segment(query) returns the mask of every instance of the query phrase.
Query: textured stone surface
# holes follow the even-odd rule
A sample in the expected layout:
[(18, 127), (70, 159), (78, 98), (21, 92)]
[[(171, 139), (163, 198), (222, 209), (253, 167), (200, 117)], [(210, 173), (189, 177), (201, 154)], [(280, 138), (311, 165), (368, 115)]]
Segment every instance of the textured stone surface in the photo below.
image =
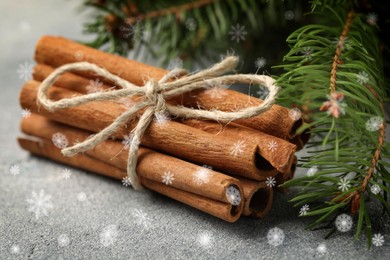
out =
[[(23, 0), (25, 1), (0, 1), (0, 34), (0, 77), (3, 83), (0, 99), (1, 122), (0, 131), (0, 259), (229, 259), (310, 259), (314, 258), (331, 259), (386, 259), (390, 253), (389, 219), (380, 219), (374, 216), (376, 229), (385, 236), (385, 245), (367, 250), (364, 237), (359, 241), (353, 241), (353, 233), (338, 234), (328, 240), (324, 240), (327, 230), (311, 232), (303, 229), (310, 220), (297, 217), (300, 208), (294, 208), (287, 202), (294, 192), (288, 195), (277, 194), (274, 205), (268, 217), (261, 221), (242, 217), (237, 223), (230, 224), (152, 192), (135, 192), (112, 180), (32, 156), (19, 148), (15, 140), (19, 133), (19, 121), (21, 117), (21, 110), (18, 104), (18, 94), (24, 81), (19, 78), (17, 72), (19, 65), (25, 62), (33, 63), (32, 57), (36, 41), (44, 34), (60, 35), (75, 39), (87, 39), (81, 33), (81, 23), (86, 20), (85, 15), (78, 14), (76, 7), (79, 1)], [(38, 196), (41, 190), (50, 197), (52, 208), (48, 209), (47, 216), (43, 215), (36, 219), (34, 213), (30, 211), (27, 199), (31, 199), (34, 191)], [(284, 231), (285, 237), (282, 246), (274, 247), (267, 242), (267, 231), (275, 226)], [(323, 242), (328, 250), (323, 256), (319, 255), (316, 249)], [(9, 170), (14, 164), (20, 166), (20, 174), (13, 176)], [(69, 179), (63, 179), (60, 173), (66, 167), (72, 172)]]

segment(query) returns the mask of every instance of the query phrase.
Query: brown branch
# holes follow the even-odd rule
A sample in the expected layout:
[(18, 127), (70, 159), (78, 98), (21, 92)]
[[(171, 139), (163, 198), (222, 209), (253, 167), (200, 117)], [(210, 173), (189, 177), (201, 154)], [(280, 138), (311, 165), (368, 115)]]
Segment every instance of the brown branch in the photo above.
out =
[(339, 64), (342, 63), (339, 58), (340, 58), (345, 41), (347, 37), (353, 20), (355, 16), (355, 13), (352, 9), (348, 14), (345, 25), (337, 43), (336, 49), (331, 69), (330, 86), (330, 93), (334, 93), (336, 89), (336, 79), (337, 69)]
[(136, 17), (130, 17), (125, 20), (125, 22), (129, 24), (133, 24), (139, 21), (164, 16), (171, 14), (175, 14), (177, 15), (182, 12), (194, 9), (220, 1), (221, 0), (199, 0), (176, 6), (160, 10), (153, 11), (143, 14), (141, 14)]

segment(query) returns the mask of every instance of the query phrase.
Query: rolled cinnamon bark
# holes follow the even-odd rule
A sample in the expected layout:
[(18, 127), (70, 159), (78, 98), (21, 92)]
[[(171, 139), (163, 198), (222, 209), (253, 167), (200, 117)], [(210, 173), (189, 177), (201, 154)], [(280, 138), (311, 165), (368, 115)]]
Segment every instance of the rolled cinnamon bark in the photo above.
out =
[[(235, 147), (237, 140), (234, 136), (229, 138), (215, 136), (198, 129), (172, 121), (168, 121), (162, 125), (155, 122), (151, 123), (144, 135), (141, 141), (142, 145), (156, 150), (160, 150), (179, 158), (182, 158), (195, 163), (200, 164), (212, 165), (216, 170), (220, 170), (227, 173), (232, 173), (249, 178), (257, 180), (261, 180), (266, 176), (273, 176), (277, 174), (277, 170), (264, 165), (257, 155), (257, 146), (253, 144), (244, 145), (242, 151), (234, 156), (231, 155), (231, 147)], [(29, 81), (23, 86), (20, 96), (20, 103), (23, 108), (30, 109), (31, 112), (43, 115), (55, 121), (93, 132), (98, 132), (112, 123), (115, 118), (125, 111), (124, 107), (114, 102), (106, 101), (96, 101), (70, 108), (57, 110), (54, 114), (37, 105), (37, 90), (40, 83), (35, 81)], [(49, 95), (51, 99), (56, 100), (77, 95), (79, 95), (79, 93), (56, 87), (52, 87), (49, 91)], [(123, 139), (136, 125), (136, 119), (128, 122), (127, 127), (121, 126), (114, 136), (119, 139)]]
[[(223, 126), (215, 122), (203, 120), (188, 119), (190, 120), (181, 120), (180, 122), (190, 126), (213, 134), (217, 134), (226, 138), (233, 136), (239, 137), (241, 142), (252, 143), (256, 143), (258, 151), (258, 161), (262, 161), (262, 168), (268, 167), (277, 169), (279, 172), (289, 174), (291, 170), (291, 166), (294, 155), (297, 149), (296, 145), (290, 143), (284, 140), (244, 126), (233, 123)], [(63, 74), (56, 83), (56, 86), (64, 88), (85, 94), (88, 93), (89, 80), (80, 76), (71, 73)], [(35, 80), (42, 81), (55, 70), (47, 65), (39, 64), (35, 66), (33, 76)], [(122, 100), (122, 105), (139, 103), (139, 97), (131, 97)], [(232, 153), (239, 152), (241, 147), (235, 146), (236, 150), (232, 149)], [(102, 84), (100, 89), (104, 90), (109, 88), (109, 86)]]
[(272, 206), (273, 200), (273, 192), (272, 188), (267, 187), (266, 183), (264, 182), (255, 181), (245, 178), (238, 177), (239, 180), (242, 186), (245, 200), (244, 207), (242, 215), (247, 216), (258, 218), (263, 218), (267, 215), (270, 210)]
[[(232, 203), (236, 206), (240, 206), (242, 195), (242, 190), (238, 180), (226, 175), (158, 152), (145, 148), (141, 147), (138, 154), (137, 172), (140, 177), (145, 178), (171, 186), (175, 188), (227, 203)], [(38, 115), (33, 114), (28, 118), (23, 119), (21, 123), (21, 129), (23, 133), (48, 140), (51, 140), (54, 135), (58, 133), (66, 137), (67, 142), (70, 144), (86, 139), (91, 133), (48, 120), (48, 119)], [(128, 150), (123, 149), (123, 145), (117, 141), (108, 140), (101, 143), (91, 150), (84, 152), (90, 156), (121, 169), (126, 170), (126, 166), (128, 155)], [(231, 197), (229, 191), (239, 194), (234, 198)]]
[[(96, 173), (109, 177), (121, 180), (126, 176), (126, 172), (123, 170), (83, 154), (79, 154), (69, 158), (62, 155), (59, 149), (50, 142), (43, 139), (39, 141), (25, 138), (18, 138), (18, 142), (22, 148), (34, 154), (51, 159), (55, 161)], [(180, 190), (168, 186), (159, 182), (157, 182), (141, 177), (140, 180), (142, 185), (148, 189), (152, 190), (167, 196), (204, 212), (229, 222), (234, 222), (238, 220), (241, 214), (242, 207), (233, 206), (229, 203), (225, 203)]]
[[(143, 85), (148, 78), (160, 79), (168, 72), (162, 69), (110, 54), (82, 45), (61, 37), (45, 36), (37, 42), (35, 53), (35, 59), (38, 63), (42, 63), (54, 67), (58, 67), (65, 64), (81, 61), (86, 61), (97, 65), (103, 67), (112, 73), (118, 75), (124, 79), (138, 85)], [(236, 120), (235, 122), (264, 132), (277, 137), (295, 142), (299, 150), (309, 137), (309, 132), (302, 133), (300, 138), (296, 138), (296, 130), (301, 126), (303, 122), (302, 118), (297, 118), (290, 116), (290, 110), (282, 106), (274, 105), (271, 109), (260, 115), (249, 119)], [(239, 92), (233, 90), (225, 89), (216, 103), (213, 90), (205, 90), (193, 92), (177, 98), (171, 102), (182, 104), (186, 106), (200, 106), (209, 109), (216, 108), (225, 111), (229, 111), (255, 105), (262, 103), (260, 99), (254, 98)], [(77, 73), (94, 79), (99, 77), (84, 73)], [(77, 53), (82, 54), (82, 59), (77, 58)], [(102, 81), (112, 85), (112, 84), (103, 78)]]

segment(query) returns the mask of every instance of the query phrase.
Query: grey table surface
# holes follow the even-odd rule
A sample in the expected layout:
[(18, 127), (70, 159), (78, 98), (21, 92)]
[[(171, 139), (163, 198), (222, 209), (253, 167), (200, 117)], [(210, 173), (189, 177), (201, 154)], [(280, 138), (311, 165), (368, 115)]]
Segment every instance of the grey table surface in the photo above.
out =
[[(243, 218), (233, 224), (225, 222), (153, 192), (136, 192), (112, 180), (33, 156), (19, 148), (15, 138), (20, 135), (19, 124), (22, 111), (18, 102), (18, 94), (24, 82), (19, 76), (17, 71), (23, 63), (33, 64), (34, 43), (44, 34), (59, 35), (74, 39), (87, 39), (82, 33), (82, 23), (87, 20), (86, 15), (77, 12), (80, 1), (59, 0), (11, 1), (0, 0), (0, 77), (3, 84), (0, 95), (0, 174), (0, 259), (229, 259), (390, 259), (390, 226), (389, 219), (374, 215), (376, 230), (384, 236), (385, 242), (383, 246), (368, 250), (363, 236), (360, 240), (354, 242), (352, 231), (338, 234), (326, 241), (324, 237), (327, 231), (310, 231), (303, 229), (311, 220), (304, 218), (298, 218), (299, 208), (293, 208), (288, 202), (295, 190), (286, 195), (276, 194), (273, 206), (268, 216), (263, 220)], [(37, 219), (28, 200), (34, 199), (34, 194), (43, 196), (52, 207), (47, 208), (47, 217), (44, 213)], [(269, 244), (267, 240), (267, 232), (274, 227), (280, 228), (284, 233), (285, 237), (282, 245), (276, 247)], [(62, 179), (60, 172), (67, 168), (71, 173), (70, 179)], [(15, 165), (19, 167), (20, 173), (14, 176), (10, 170)], [(319, 247), (325, 250), (321, 253)], [(301, 170), (297, 174), (304, 174)]]

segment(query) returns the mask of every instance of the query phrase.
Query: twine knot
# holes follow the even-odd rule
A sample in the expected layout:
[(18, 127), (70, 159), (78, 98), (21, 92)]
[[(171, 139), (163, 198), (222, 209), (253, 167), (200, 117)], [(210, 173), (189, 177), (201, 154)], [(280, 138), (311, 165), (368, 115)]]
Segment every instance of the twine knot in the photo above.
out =
[[(138, 150), (140, 145), (143, 134), (152, 121), (153, 117), (157, 117), (157, 123), (167, 114), (177, 117), (211, 120), (225, 122), (256, 116), (268, 110), (274, 103), (279, 90), (271, 77), (265, 75), (245, 74), (222, 75), (236, 68), (238, 61), (238, 57), (230, 56), (210, 68), (193, 74), (188, 74), (185, 70), (177, 69), (171, 71), (158, 81), (150, 78), (143, 87), (137, 86), (93, 64), (86, 62), (80, 62), (63, 65), (51, 73), (39, 86), (37, 98), (37, 103), (49, 111), (53, 112), (57, 110), (76, 106), (93, 101), (112, 100), (134, 96), (143, 96), (144, 100), (136, 104), (117, 117), (114, 122), (98, 133), (79, 143), (61, 150), (65, 156), (71, 156), (91, 149), (111, 136), (116, 133), (117, 129), (128, 122), (140, 110), (146, 108), (140, 118), (135, 128), (131, 130), (131, 141), (129, 148), (127, 167), (127, 174), (134, 189), (139, 190), (143, 189), (136, 172)], [(182, 106), (174, 106), (166, 103), (166, 99), (193, 91), (193, 90), (234, 83), (258, 84), (269, 88), (269, 94), (259, 106), (246, 108), (238, 111), (226, 112), (218, 110), (210, 111), (190, 108)], [(54, 83), (58, 77), (68, 71), (89, 71), (114, 83), (119, 89), (67, 98), (55, 101), (48, 99), (48, 90)]]

